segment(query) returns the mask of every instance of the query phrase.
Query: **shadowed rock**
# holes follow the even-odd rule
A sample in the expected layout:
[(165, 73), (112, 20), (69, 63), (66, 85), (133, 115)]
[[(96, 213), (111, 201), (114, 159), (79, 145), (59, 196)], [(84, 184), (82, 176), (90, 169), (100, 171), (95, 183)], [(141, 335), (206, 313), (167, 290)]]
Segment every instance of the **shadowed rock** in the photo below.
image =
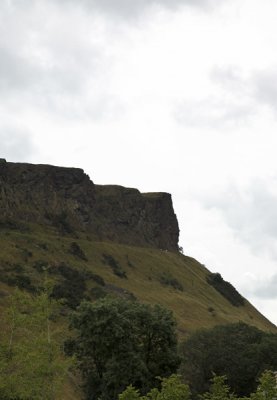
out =
[(58, 167), (47, 165), (38, 165), (6, 162), (0, 164), (0, 211), (2, 221), (12, 219), (42, 224), (53, 225), (66, 233), (77, 231), (83, 231), (91, 234), (98, 240), (109, 240), (132, 245), (155, 247), (174, 251), (178, 250), (178, 243), (179, 231), (177, 219), (173, 209), (171, 195), (167, 193), (140, 193), (138, 190), (111, 185), (103, 186), (94, 184), (82, 169)]

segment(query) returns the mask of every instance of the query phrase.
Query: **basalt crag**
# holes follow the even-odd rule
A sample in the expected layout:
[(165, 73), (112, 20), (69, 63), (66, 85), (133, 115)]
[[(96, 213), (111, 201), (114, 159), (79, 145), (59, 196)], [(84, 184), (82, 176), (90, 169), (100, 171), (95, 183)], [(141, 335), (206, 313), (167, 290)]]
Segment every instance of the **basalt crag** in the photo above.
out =
[(0, 224), (11, 224), (15, 221), (25, 223), (36, 223), (55, 227), (66, 233), (82, 231), (92, 235), (96, 239), (103, 241), (107, 240), (131, 245), (153, 247), (174, 251), (178, 251), (178, 243), (179, 231), (177, 219), (173, 209), (171, 195), (167, 193), (141, 193), (137, 190), (113, 185), (95, 185), (82, 169), (20, 163), (12, 163), (1, 160), (0, 165)]

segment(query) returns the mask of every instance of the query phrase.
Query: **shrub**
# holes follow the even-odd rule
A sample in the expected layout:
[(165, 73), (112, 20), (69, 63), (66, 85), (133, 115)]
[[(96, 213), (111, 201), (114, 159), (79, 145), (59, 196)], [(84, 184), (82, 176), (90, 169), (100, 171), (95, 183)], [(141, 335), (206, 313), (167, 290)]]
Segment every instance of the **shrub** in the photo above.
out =
[(225, 281), (219, 273), (210, 273), (207, 277), (206, 279), (208, 284), (212, 286), (224, 297), (234, 306), (238, 307), (244, 305), (244, 299), (234, 287), (231, 283)]
[(20, 273), (19, 273), (15, 275), (6, 275), (1, 277), (1, 281), (9, 285), (9, 286), (13, 286), (17, 287), (21, 289), (24, 289), (32, 293), (36, 292), (36, 290), (35, 286), (32, 285), (31, 279), (27, 275)]
[(163, 273), (160, 277), (159, 279), (160, 283), (166, 286), (169, 286), (175, 289), (176, 290), (183, 291), (183, 285), (175, 278), (169, 273)]
[(114, 257), (108, 254), (103, 253), (102, 255), (103, 257), (103, 263), (109, 265), (115, 275), (121, 278), (127, 278), (127, 274), (126, 273), (120, 265), (117, 260), (114, 259)]
[(78, 244), (79, 243), (73, 242), (70, 244), (69, 253), (82, 260), (87, 261), (89, 261), (88, 260), (85, 254)]
[(74, 309), (80, 304), (81, 300), (83, 300), (85, 296), (86, 286), (84, 274), (62, 263), (56, 268), (55, 273), (59, 273), (64, 279), (59, 283), (54, 286), (52, 294), (52, 297), (56, 299), (64, 299), (67, 306)]

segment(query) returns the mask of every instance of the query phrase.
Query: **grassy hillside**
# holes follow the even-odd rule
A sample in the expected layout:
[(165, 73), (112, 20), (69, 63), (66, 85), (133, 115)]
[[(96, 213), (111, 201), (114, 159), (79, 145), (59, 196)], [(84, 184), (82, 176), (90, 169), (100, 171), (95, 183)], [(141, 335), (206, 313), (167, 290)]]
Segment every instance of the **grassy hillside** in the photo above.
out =
[(96, 299), (108, 293), (145, 302), (161, 304), (173, 311), (178, 323), (179, 335), (184, 336), (195, 329), (233, 322), (242, 321), (265, 330), (277, 329), (251, 305), (245, 300), (244, 305), (238, 307), (234, 306), (211, 285), (206, 282), (210, 273), (205, 267), (192, 258), (180, 254), (155, 249), (129, 246), (106, 242), (95, 242), (89, 236), (79, 233), (72, 236), (63, 236), (54, 230), (45, 230), (42, 226), (31, 225), (27, 227), (1, 227), (0, 232), (1, 247), (0, 258), (0, 304), (2, 308), (7, 300), (5, 295), (12, 287), (17, 286), (24, 288), (30, 291), (41, 285), (43, 278), (43, 269), (47, 268), (51, 277), (57, 282), (56, 292), (58, 296), (69, 294), (74, 307), (82, 297)]
[[(135, 247), (107, 242), (98, 242), (83, 233), (75, 233), (70, 236), (61, 235), (58, 230), (46, 228), (39, 225), (23, 225), (16, 223), (0, 227), (1, 250), (0, 255), (0, 316), (8, 303), (8, 296), (15, 286), (32, 292), (42, 285), (46, 270), (55, 283), (54, 292), (57, 296), (65, 296), (69, 305), (74, 308), (83, 297), (93, 300), (105, 295), (110, 294), (149, 303), (158, 303), (172, 310), (177, 320), (179, 337), (185, 337), (196, 329), (240, 321), (254, 325), (263, 330), (276, 331), (276, 327), (258, 312), (251, 304), (244, 300), (244, 304), (238, 307), (233, 305), (206, 280), (212, 275), (205, 267), (192, 258), (180, 254), (157, 249)], [(64, 388), (64, 400), (81, 400), (82, 395), (78, 387), (78, 378), (70, 376)], [(71, 308), (67, 307), (62, 315), (68, 315)]]

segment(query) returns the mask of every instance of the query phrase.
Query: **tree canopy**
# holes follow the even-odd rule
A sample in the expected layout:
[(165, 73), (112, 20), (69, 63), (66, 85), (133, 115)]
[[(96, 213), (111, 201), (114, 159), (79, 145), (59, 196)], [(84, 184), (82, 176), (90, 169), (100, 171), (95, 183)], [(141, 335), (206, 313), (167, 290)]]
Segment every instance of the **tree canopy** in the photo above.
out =
[(245, 396), (254, 391), (257, 385), (257, 379), (261, 372), (267, 369), (271, 369), (275, 370), (277, 366), (277, 335), (264, 332), (252, 326), (247, 325), (243, 323), (237, 323), (224, 326), (218, 326), (209, 330), (205, 330), (192, 334), (189, 339), (182, 344), (181, 351), (183, 357), (182, 372), (190, 384), (193, 393), (202, 393), (208, 390), (209, 386), (209, 381), (212, 377), (213, 373), (226, 376), (228, 384), (233, 392), (241, 396)]
[(132, 384), (144, 394), (149, 390), (159, 384), (157, 377), (163, 377), (168, 376), (175, 372), (179, 364), (179, 358), (177, 354), (177, 342), (175, 330), (176, 324), (171, 312), (158, 305), (154, 306), (128, 301), (122, 299), (106, 298), (93, 303), (83, 302), (73, 316), (72, 325), (77, 330), (77, 336), (74, 342), (73, 346), (84, 380), (85, 393), (88, 399), (115, 399), (128, 385)]

